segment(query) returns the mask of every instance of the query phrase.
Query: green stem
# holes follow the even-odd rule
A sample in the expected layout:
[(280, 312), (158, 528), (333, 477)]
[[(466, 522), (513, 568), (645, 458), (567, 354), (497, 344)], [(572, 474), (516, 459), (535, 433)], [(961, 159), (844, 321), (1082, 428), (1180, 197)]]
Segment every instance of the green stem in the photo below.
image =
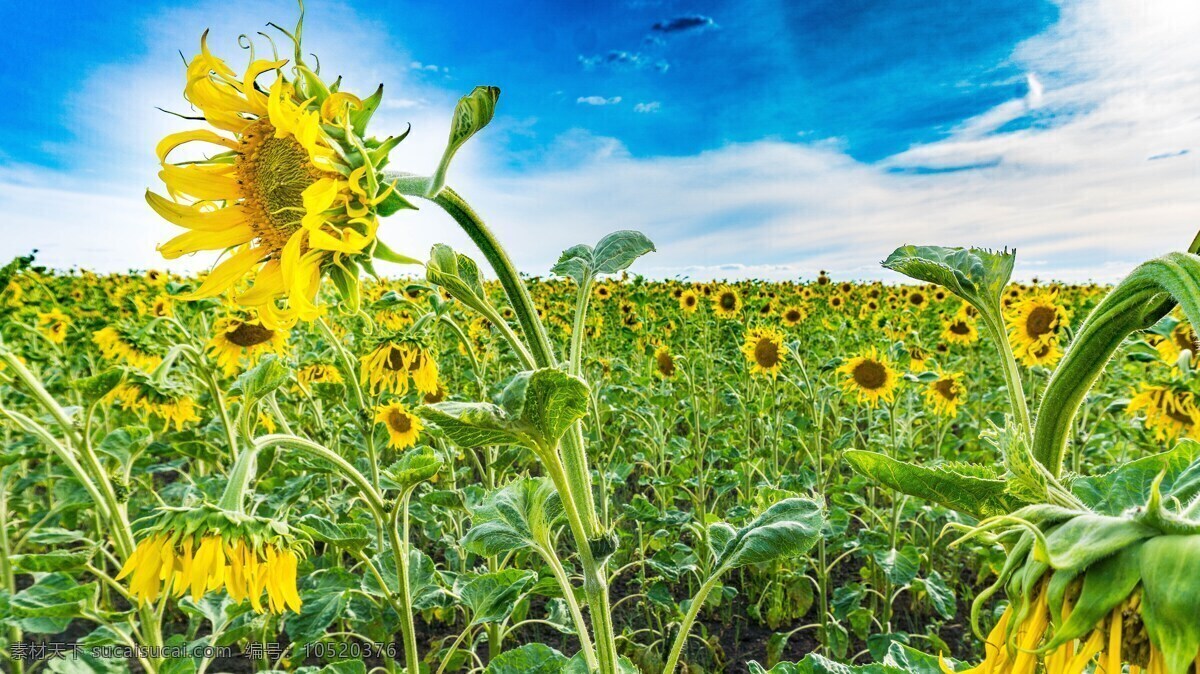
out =
[(987, 311), (980, 311), (985, 326), (991, 334), (994, 342), (1000, 353), (1002, 370), (1009, 393), (1009, 398), (1014, 418), (1022, 430), (1027, 440), (1032, 441), (1033, 434), (1028, 407), (1018, 366), (1001, 319)]
[(682, 622), (671, 649), (669, 657), (663, 669), (661, 674), (673, 674), (678, 664), (682, 651), (699, 611), (704, 604), (708, 595), (719, 580), (722, 570), (718, 569), (716, 573), (709, 577), (693, 597), (689, 609)]

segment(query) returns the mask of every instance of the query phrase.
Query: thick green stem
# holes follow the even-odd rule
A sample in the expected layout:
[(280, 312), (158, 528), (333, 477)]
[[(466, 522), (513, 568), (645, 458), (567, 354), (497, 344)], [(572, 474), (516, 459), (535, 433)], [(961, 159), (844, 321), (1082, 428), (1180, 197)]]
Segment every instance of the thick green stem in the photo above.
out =
[(998, 315), (993, 316), (989, 311), (980, 311), (985, 325), (992, 337), (1000, 354), (1002, 370), (1008, 390), (1012, 414), (1027, 440), (1032, 440), (1032, 426), (1019, 369), (1010, 344), (1002, 321)]

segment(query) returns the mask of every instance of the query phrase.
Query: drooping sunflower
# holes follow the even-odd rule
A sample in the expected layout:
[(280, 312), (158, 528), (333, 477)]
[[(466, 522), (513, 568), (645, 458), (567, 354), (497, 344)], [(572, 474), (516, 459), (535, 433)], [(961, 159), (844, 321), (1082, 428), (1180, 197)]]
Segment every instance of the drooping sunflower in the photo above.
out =
[(677, 372), (675, 360), (668, 346), (664, 344), (659, 346), (655, 351), (653, 355), (655, 367), (654, 373), (657, 377), (665, 379), (673, 378)]
[(213, 335), (207, 344), (207, 351), (227, 376), (234, 375), (241, 366), (251, 367), (266, 353), (281, 355), (287, 353), (288, 331), (281, 329), (272, 329), (267, 327), (256, 317), (245, 317), (229, 315), (219, 318), (214, 324)]
[(39, 332), (52, 342), (56, 344), (62, 344), (66, 338), (67, 332), (71, 324), (71, 320), (67, 315), (57, 308), (54, 308), (47, 312), (39, 312), (37, 315), (37, 325)]
[(909, 366), (908, 371), (914, 373), (920, 373), (925, 371), (928, 366), (928, 354), (925, 350), (918, 346), (913, 346), (908, 349), (909, 359)]
[(105, 358), (129, 365), (147, 372), (154, 370), (162, 361), (162, 357), (155, 352), (155, 345), (148, 339), (143, 331), (133, 329), (131, 326), (122, 323), (97, 330), (93, 334), (93, 341), (98, 347)]
[(186, 423), (201, 421), (197, 411), (201, 408), (182, 385), (170, 380), (155, 380), (141, 372), (130, 372), (125, 375), (125, 379), (107, 395), (106, 399), (138, 414), (144, 418), (152, 416), (162, 421), (164, 431), (172, 426), (181, 431)]
[(687, 289), (682, 291), (678, 299), (680, 309), (686, 314), (693, 314), (698, 310), (699, 304), (699, 296), (693, 289)]
[[(382, 185), (378, 171), (386, 164), (388, 152), (401, 140), (393, 137), (381, 142), (363, 136), (367, 123), (380, 101), (382, 88), (365, 100), (338, 89), (339, 82), (325, 83), (303, 62), (299, 26), (294, 34), (295, 56), (290, 78), (284, 73), (285, 60), (252, 60), (241, 76), (208, 49), (206, 32), (201, 39), (200, 52), (188, 63), (184, 96), (213, 127), (169, 134), (157, 146), (168, 198), (147, 190), (146, 201), (161, 217), (188, 230), (158, 248), (167, 260), (194, 252), (230, 250), (232, 254), (217, 266), (187, 299), (217, 296), (233, 289), (241, 278), (254, 275), (253, 287), (235, 296), (239, 304), (257, 309), (265, 326), (285, 329), (298, 320), (311, 320), (322, 313), (315, 300), (324, 274), (338, 274), (345, 285), (357, 285), (357, 260), (382, 252), (375, 235), (379, 216), (408, 205), (388, 186)], [(167, 158), (179, 147), (196, 141), (224, 150), (199, 160), (171, 162)]]
[(728, 319), (737, 316), (742, 307), (742, 298), (736, 289), (730, 286), (723, 285), (712, 294), (712, 307), (715, 314), (718, 318)]
[(438, 387), (438, 368), (435, 358), (421, 342), (413, 339), (388, 339), (379, 342), (373, 350), (360, 360), (360, 381), (374, 393), (385, 391), (401, 396), (408, 391), (411, 382), (419, 392), (427, 394), (436, 392)]
[(794, 305), (790, 305), (783, 310), (782, 317), (783, 323), (789, 327), (795, 327), (805, 320), (807, 316), (806, 312), (798, 306)]
[(1056, 291), (1039, 291), (1029, 294), (1016, 302), (1006, 316), (1007, 330), (1014, 355), (1019, 361), (1028, 366), (1044, 365), (1051, 366), (1062, 356), (1059, 346), (1059, 331), (1067, 325), (1070, 313), (1059, 301)]
[(938, 372), (937, 379), (929, 383), (922, 393), (927, 403), (931, 407), (935, 414), (951, 419), (957, 416), (958, 407), (963, 404), (966, 394), (966, 389), (962, 382), (964, 374), (960, 372)]
[(377, 407), (375, 421), (385, 426), (388, 432), (389, 438), (388, 447), (395, 449), (404, 449), (415, 445), (420, 433), (424, 428), (422, 421), (404, 405), (398, 402), (388, 404)]
[(752, 374), (774, 377), (781, 371), (786, 351), (783, 345), (783, 335), (778, 329), (770, 327), (756, 327), (747, 331), (741, 350), (750, 365)]
[[(230, 512), (206, 505), (198, 508), (164, 509), (147, 519), (154, 520), (115, 579), (122, 580), (128, 577), (130, 594), (139, 605), (153, 605), (162, 596), (183, 597), (186, 593), (196, 602), (207, 593), (224, 588), (236, 604), (248, 600), (255, 613), (300, 611), (302, 603), (297, 591), (297, 570), (302, 551), (294, 532), (282, 523)], [(264, 591), (269, 599), (265, 609), (261, 600)]]
[(1200, 422), (1200, 410), (1191, 391), (1178, 386), (1143, 383), (1126, 408), (1127, 414), (1136, 415), (1140, 412), (1145, 414), (1144, 427), (1154, 432), (1156, 439), (1166, 442), (1172, 442), (1181, 437), (1194, 436), (1197, 426)]
[(979, 335), (974, 319), (961, 312), (957, 312), (944, 318), (941, 336), (947, 343), (959, 345), (968, 345), (978, 341)]
[(881, 400), (888, 403), (893, 401), (899, 378), (898, 374), (891, 366), (887, 357), (879, 353), (877, 348), (873, 346), (854, 357), (838, 368), (838, 372), (843, 375), (842, 388), (846, 393), (855, 395), (859, 403), (872, 407), (876, 406)]
[(300, 368), (296, 373), (297, 385), (303, 390), (311, 393), (315, 384), (340, 384), (344, 382), (341, 372), (333, 365), (326, 363), (314, 363)]
[(1177, 365), (1183, 350), (1191, 351), (1193, 362), (1200, 353), (1200, 343), (1195, 332), (1189, 323), (1185, 321), (1179, 321), (1171, 330), (1169, 335), (1158, 342), (1155, 347), (1163, 361), (1171, 365)]

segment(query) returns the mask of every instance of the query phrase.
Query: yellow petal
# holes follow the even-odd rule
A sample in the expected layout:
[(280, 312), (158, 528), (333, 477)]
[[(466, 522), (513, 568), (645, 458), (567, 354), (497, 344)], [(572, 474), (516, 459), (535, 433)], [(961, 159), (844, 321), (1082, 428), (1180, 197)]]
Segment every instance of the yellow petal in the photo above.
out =
[(192, 293), (182, 296), (183, 299), (194, 299), (212, 297), (222, 294), (231, 287), (256, 265), (260, 262), (265, 253), (264, 249), (247, 246), (242, 250), (235, 254), (211, 271), (199, 289)]
[(165, 162), (166, 158), (173, 149), (185, 143), (193, 141), (200, 141), (219, 145), (231, 150), (238, 150), (239, 145), (237, 141), (220, 135), (210, 130), (204, 129), (179, 132), (168, 134), (156, 145), (156, 153), (160, 162)]
[(248, 243), (255, 238), (255, 232), (247, 223), (237, 226), (218, 231), (189, 231), (173, 238), (158, 247), (160, 254), (167, 259), (175, 259), (186, 254), (202, 251), (218, 251)]

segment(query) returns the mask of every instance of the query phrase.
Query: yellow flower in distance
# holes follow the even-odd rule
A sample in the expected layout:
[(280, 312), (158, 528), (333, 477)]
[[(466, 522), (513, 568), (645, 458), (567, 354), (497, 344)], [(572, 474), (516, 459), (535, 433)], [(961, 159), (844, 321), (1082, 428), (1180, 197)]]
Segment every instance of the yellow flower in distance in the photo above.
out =
[(712, 294), (712, 307), (715, 315), (721, 318), (733, 318), (741, 311), (742, 305), (742, 300), (740, 295), (737, 290), (729, 286), (722, 286)]
[(954, 418), (957, 414), (958, 407), (964, 402), (966, 391), (965, 387), (962, 383), (963, 373), (951, 373), (939, 372), (937, 379), (929, 383), (923, 392), (924, 398), (936, 414), (948, 418)]
[(1058, 303), (1055, 291), (1038, 291), (1017, 301), (1006, 318), (1008, 336), (1016, 359), (1028, 366), (1051, 366), (1063, 355), (1058, 343), (1058, 332), (1069, 321), (1069, 312)]
[(1135, 415), (1141, 412), (1145, 415), (1144, 425), (1146, 429), (1154, 432), (1156, 439), (1166, 442), (1172, 442), (1181, 437), (1192, 436), (1200, 420), (1200, 412), (1192, 392), (1176, 387), (1161, 385), (1142, 384), (1139, 391), (1131, 400), (1126, 409), (1128, 414)]
[(384, 340), (377, 345), (375, 349), (360, 360), (360, 383), (368, 386), (373, 393), (385, 391), (401, 396), (409, 390), (410, 381), (423, 394), (434, 394), (438, 389), (438, 366), (432, 355), (419, 343), (409, 340)]
[(39, 331), (51, 341), (56, 344), (62, 344), (66, 337), (67, 331), (71, 324), (70, 318), (56, 307), (47, 312), (37, 314), (37, 324)]
[(786, 352), (783, 346), (783, 335), (778, 329), (767, 327), (751, 328), (747, 333), (741, 350), (750, 365), (752, 374), (774, 377), (780, 372)]
[(267, 353), (282, 355), (287, 351), (288, 334), (285, 330), (267, 328), (259, 319), (233, 316), (223, 316), (215, 322), (212, 336), (207, 345), (207, 351), (228, 377), (235, 374), (244, 362), (248, 367), (256, 363), (261, 356)]

